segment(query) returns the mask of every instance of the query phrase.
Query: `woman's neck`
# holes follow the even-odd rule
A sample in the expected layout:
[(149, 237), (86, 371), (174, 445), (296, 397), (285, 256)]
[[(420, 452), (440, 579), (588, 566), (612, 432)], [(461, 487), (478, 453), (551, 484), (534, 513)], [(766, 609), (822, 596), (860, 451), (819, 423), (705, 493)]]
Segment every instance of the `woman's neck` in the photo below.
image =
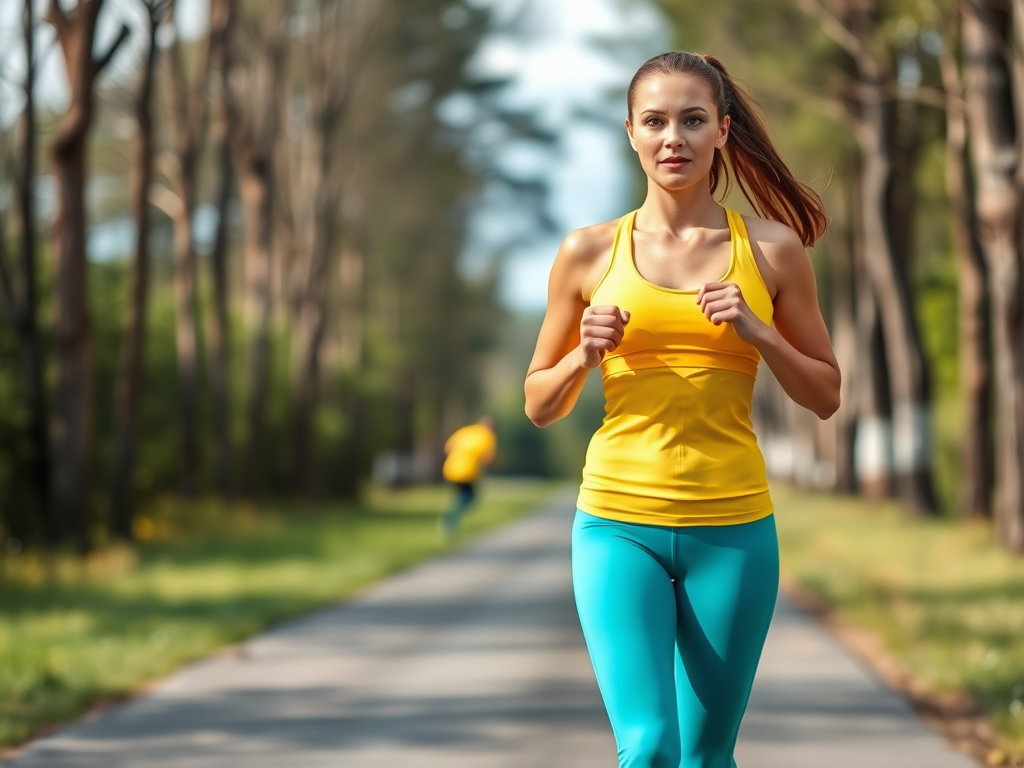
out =
[(723, 208), (712, 198), (706, 179), (682, 190), (670, 191), (650, 181), (646, 198), (638, 213), (638, 217), (641, 221), (643, 230), (668, 230), (677, 234), (692, 227), (709, 228), (721, 227), (723, 218)]

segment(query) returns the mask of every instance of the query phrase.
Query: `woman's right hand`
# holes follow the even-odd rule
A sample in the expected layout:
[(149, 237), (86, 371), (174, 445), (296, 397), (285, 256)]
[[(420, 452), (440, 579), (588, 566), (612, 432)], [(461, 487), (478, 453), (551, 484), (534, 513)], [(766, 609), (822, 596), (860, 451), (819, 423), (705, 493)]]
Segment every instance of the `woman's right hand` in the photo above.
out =
[(582, 356), (584, 368), (592, 369), (600, 365), (606, 354), (614, 350), (621, 344), (625, 328), (630, 318), (630, 312), (613, 305), (605, 306), (589, 306), (584, 310), (580, 327), (580, 343), (578, 349)]

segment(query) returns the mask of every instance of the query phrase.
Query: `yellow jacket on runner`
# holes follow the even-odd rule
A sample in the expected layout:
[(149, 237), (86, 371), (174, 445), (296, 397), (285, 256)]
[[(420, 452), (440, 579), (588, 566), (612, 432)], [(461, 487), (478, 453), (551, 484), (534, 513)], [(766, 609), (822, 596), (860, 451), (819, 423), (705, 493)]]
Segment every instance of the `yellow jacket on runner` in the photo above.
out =
[(445, 446), (447, 457), (443, 467), (444, 480), (455, 483), (472, 483), (476, 481), (483, 466), (492, 460), (496, 449), (496, 439), (494, 433), (488, 427), (481, 424), (472, 424), (459, 429), (450, 437)]

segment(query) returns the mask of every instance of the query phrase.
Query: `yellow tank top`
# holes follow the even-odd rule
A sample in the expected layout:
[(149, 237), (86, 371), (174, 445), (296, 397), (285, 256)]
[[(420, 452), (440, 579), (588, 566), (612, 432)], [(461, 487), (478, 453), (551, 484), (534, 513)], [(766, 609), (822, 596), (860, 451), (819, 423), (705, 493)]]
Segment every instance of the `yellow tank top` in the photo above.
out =
[[(606, 405), (606, 417), (589, 444), (577, 507), (596, 516), (628, 522), (671, 526), (730, 525), (760, 520), (773, 512), (763, 459), (753, 431), (750, 416), (753, 388), (760, 356), (755, 348), (742, 340), (728, 322), (715, 327), (701, 312), (694, 291), (675, 290), (652, 284), (639, 274), (633, 256), (634, 211), (620, 219), (608, 269), (591, 296), (591, 305), (615, 305), (632, 313), (620, 346), (604, 358), (601, 367)], [(756, 263), (741, 215), (727, 210), (732, 246), (729, 266), (722, 280), (736, 283), (754, 314), (768, 325), (772, 322), (773, 303)]]

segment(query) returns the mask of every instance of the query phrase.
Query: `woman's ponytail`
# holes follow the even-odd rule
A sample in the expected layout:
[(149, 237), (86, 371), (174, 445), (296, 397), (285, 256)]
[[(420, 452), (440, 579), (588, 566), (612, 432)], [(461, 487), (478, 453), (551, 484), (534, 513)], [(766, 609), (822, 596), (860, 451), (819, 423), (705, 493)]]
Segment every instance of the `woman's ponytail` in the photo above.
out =
[(805, 246), (812, 246), (827, 230), (828, 220), (821, 198), (815, 191), (795, 178), (774, 147), (763, 122), (750, 97), (734, 83), (719, 60), (712, 55), (672, 52), (655, 57), (644, 64), (632, 79), (627, 97), (631, 113), (636, 86), (649, 75), (677, 73), (697, 75), (705, 79), (716, 99), (720, 117), (730, 116), (729, 137), (723, 152), (716, 149), (710, 176), (710, 189), (713, 194), (722, 182), (727, 193), (734, 174), (740, 190), (758, 215), (787, 224), (797, 233)]

